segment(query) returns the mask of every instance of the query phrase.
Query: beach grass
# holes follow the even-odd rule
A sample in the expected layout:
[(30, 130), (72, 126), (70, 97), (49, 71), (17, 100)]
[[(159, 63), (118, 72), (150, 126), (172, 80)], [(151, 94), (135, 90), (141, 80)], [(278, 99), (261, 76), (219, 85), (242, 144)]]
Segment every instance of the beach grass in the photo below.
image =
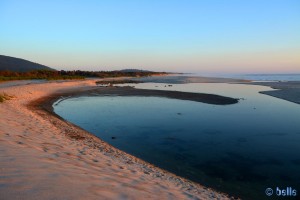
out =
[(4, 93), (0, 94), (0, 103), (5, 102), (3, 101), (9, 100), (15, 97), (11, 95), (6, 94), (8, 93), (2, 92)]

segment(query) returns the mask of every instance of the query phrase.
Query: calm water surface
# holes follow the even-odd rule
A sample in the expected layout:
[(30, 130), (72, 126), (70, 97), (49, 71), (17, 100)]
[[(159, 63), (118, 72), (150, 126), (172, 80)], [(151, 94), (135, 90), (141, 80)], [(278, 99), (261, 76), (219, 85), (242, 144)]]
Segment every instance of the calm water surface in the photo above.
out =
[(257, 81), (300, 81), (300, 74), (295, 73), (289, 74), (217, 74), (211, 74), (195, 73), (191, 73), (189, 74), (181, 74), (184, 76), (198, 76), (215, 77), (230, 78), (243, 79)]
[(249, 85), (210, 83), (179, 84), (169, 87), (164, 84), (151, 83), (136, 84), (137, 88), (172, 90), (211, 93), (244, 99), (237, 104), (223, 106), (206, 104), (197, 102), (155, 97), (120, 97), (116, 96), (71, 98), (63, 101), (54, 107), (56, 113), (71, 122), (78, 125), (118, 148), (174, 173), (219, 190), (248, 199), (271, 199), (265, 195), (266, 188), (291, 187), (300, 191), (300, 105), (258, 93), (258, 91), (271, 90), (267, 87)]

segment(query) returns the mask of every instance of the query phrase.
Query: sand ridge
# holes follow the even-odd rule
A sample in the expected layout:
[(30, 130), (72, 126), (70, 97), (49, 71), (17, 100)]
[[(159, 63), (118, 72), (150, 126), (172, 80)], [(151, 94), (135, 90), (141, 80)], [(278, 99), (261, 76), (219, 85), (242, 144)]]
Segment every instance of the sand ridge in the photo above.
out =
[(0, 199), (229, 199), (226, 195), (176, 176), (125, 153), (113, 147), (78, 127), (49, 114), (44, 109), (38, 109), (38, 104), (27, 106), (33, 102), (37, 102), (42, 99), (60, 92), (85, 90), (95, 87), (95, 80), (86, 80), (82, 81), (73, 81), (59, 82), (55, 81), (46, 83), (22, 85), (2, 88), (0, 92), (5, 92), (16, 97), (15, 98), (0, 104), (0, 165)]

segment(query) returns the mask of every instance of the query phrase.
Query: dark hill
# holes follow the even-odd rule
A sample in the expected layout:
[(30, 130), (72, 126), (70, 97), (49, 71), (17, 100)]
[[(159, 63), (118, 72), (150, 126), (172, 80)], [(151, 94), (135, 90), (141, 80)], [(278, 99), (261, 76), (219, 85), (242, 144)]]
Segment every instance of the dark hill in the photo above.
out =
[(21, 72), (25, 72), (35, 70), (55, 70), (51, 68), (44, 65), (43, 65), (26, 60), (18, 58), (1, 55), (0, 56), (0, 71), (8, 70), (10, 71)]

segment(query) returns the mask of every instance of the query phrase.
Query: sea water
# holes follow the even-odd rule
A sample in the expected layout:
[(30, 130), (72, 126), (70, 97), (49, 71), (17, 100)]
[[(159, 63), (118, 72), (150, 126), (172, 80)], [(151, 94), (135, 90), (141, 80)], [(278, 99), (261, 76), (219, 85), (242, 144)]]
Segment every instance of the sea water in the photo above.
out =
[(235, 74), (228, 74), (222, 73), (224, 74), (217, 73), (213, 73), (209, 74), (205, 73), (188, 73), (186, 74), (182, 74), (182, 76), (194, 76), (214, 77), (227, 78), (242, 79), (256, 81), (300, 81), (300, 74), (298, 73), (278, 74)]
[(214, 189), (247, 199), (270, 199), (265, 193), (267, 188), (281, 188), (292, 187), (300, 192), (300, 108), (298, 104), (264, 95), (257, 92), (271, 89), (267, 87), (250, 85), (215, 83), (200, 83), (167, 85), (159, 83), (132, 84), (138, 88), (182, 91), (191, 92), (212, 93), (241, 99), (238, 104), (228, 105), (214, 105), (196, 102), (156, 97), (134, 97), (106, 96), (81, 97), (64, 100), (54, 107), (55, 112), (65, 119), (83, 128), (116, 147), (164, 169)]

